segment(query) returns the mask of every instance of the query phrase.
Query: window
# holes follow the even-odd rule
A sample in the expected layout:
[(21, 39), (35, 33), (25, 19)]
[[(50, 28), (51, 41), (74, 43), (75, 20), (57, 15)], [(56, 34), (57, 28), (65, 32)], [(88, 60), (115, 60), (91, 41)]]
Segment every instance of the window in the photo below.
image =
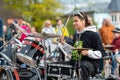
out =
[(114, 13), (112, 16), (112, 22), (117, 22), (117, 17)]

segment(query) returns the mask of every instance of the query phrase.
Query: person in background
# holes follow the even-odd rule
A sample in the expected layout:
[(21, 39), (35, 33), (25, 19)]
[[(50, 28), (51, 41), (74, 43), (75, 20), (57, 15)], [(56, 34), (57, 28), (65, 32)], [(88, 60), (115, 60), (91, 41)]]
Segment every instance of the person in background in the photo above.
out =
[(111, 62), (112, 67), (111, 70), (112, 68), (111, 73), (111, 74), (114, 78), (115, 74), (114, 76), (115, 72), (116, 68), (117, 68), (117, 64), (115, 59), (115, 55), (119, 55), (120, 53), (120, 29), (118, 28), (116, 28), (112, 31), (114, 35), (114, 38), (112, 42), (113, 47), (111, 49), (113, 53), (111, 56), (111, 58), (112, 64)]
[[(15, 35), (17, 34), (17, 30), (15, 26), (11, 23), (8, 25), (10, 25), (7, 30), (7, 41), (11, 40), (14, 36)], [(18, 22), (15, 20), (14, 21), (17, 25)]]
[(0, 51), (2, 51), (3, 47), (2, 49), (3, 43), (3, 23), (1, 18), (0, 20)]
[(114, 38), (112, 42), (112, 44), (114, 47), (113, 46), (112, 50), (115, 54), (119, 54), (120, 48), (120, 29), (119, 28), (115, 28), (112, 32), (114, 33)]
[[(17, 37), (20, 40), (20, 42), (24, 41), (24, 39), (28, 37), (28, 35), (26, 34), (31, 33), (31, 28), (30, 28), (30, 24), (25, 21), (20, 21), (20, 22), (18, 21), (19, 23), (18, 24), (19, 24), (19, 27), (20, 29), (17, 30), (18, 33), (20, 33), (20, 35)], [(20, 68), (27, 68), (27, 65), (24, 63), (18, 60), (17, 63), (19, 63), (20, 64)], [(24, 29), (22, 30), (22, 29)], [(21, 30), (20, 30), (21, 29)]]
[(68, 44), (71, 44), (71, 39), (69, 37), (69, 33), (67, 27), (63, 24), (62, 19), (61, 20), (60, 18), (56, 20), (57, 24), (55, 28), (56, 34), (61, 35), (59, 36), (64, 36), (65, 39)]
[(94, 31), (94, 32), (98, 32), (96, 27), (97, 26), (93, 25), (93, 21), (91, 17), (89, 16), (87, 16), (88, 20), (86, 24), (87, 24), (87, 29), (90, 29)]
[(3, 25), (3, 35), (4, 43), (5, 45), (7, 38), (6, 40), (7, 36), (7, 26), (5, 25)]
[[(4, 42), (2, 41), (4, 40), (3, 37), (3, 23), (1, 17), (0, 20), (0, 52), (5, 48), (2, 47)], [(0, 54), (0, 66), (3, 65), (3, 60), (5, 60), (1, 58), (3, 58)]]
[[(52, 26), (52, 24), (50, 20), (46, 20), (43, 25), (43, 27), (41, 33), (52, 34), (56, 34), (55, 30)], [(52, 49), (53, 49), (55, 45), (53, 43), (52, 45), (53, 38), (48, 38), (46, 39), (45, 40), (45, 45), (47, 49), (46, 57), (48, 57), (52, 51)], [(53, 45), (54, 45), (54, 46), (53, 47)]]
[(93, 25), (93, 21), (91, 17), (89, 16), (88, 15), (88, 20), (87, 24), (91, 26)]
[[(20, 27), (26, 31), (27, 33), (31, 33), (30, 24), (24, 21), (23, 21), (21, 25), (20, 23)], [(20, 35), (19, 39), (21, 42), (25, 39), (24, 38), (28, 37), (26, 36), (28, 35), (22, 32), (21, 37)]]
[(31, 33), (38, 33), (36, 29), (36, 27), (31, 27)]
[[(112, 31), (113, 31), (115, 27), (111, 24), (111, 19), (109, 18), (105, 18), (104, 20), (103, 18), (102, 26), (99, 31), (100, 36), (102, 41), (102, 43), (104, 47), (108, 45), (111, 45), (114, 38), (114, 35)], [(102, 72), (103, 71), (103, 67), (105, 67), (105, 66), (108, 61), (108, 59), (107, 61), (105, 57), (103, 57), (100, 61), (99, 72)], [(105, 54), (110, 56), (111, 53), (108, 54), (106, 51)]]
[(99, 32), (104, 46), (105, 45), (111, 45), (112, 41), (113, 41), (114, 37), (113, 33), (110, 31), (114, 30), (115, 27), (111, 24), (111, 22), (110, 18), (105, 18), (105, 22), (103, 23), (105, 23), (100, 30), (100, 32)]
[[(33, 34), (37, 34), (38, 33), (36, 27), (32, 26), (31, 29), (31, 33)], [(42, 43), (42, 38), (34, 37), (34, 39)]]
[(61, 19), (58, 19), (56, 20), (57, 24), (55, 30), (56, 30), (56, 34), (66, 37), (69, 37), (69, 34), (67, 29), (65, 25), (64, 27), (64, 24), (63, 24)]

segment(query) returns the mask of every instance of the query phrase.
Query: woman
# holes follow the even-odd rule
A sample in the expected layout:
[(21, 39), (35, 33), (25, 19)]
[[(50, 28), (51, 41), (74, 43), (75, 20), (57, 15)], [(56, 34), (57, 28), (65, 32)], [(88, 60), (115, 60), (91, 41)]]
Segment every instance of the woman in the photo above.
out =
[[(90, 76), (94, 76), (96, 73), (99, 66), (99, 62), (101, 61), (99, 61), (102, 56), (102, 53), (104, 53), (104, 49), (103, 48), (102, 43), (98, 34), (91, 29), (91, 30), (86, 28), (87, 24), (87, 16), (85, 14), (81, 13), (77, 12), (79, 13), (76, 13), (73, 17), (73, 24), (76, 31), (73, 37), (73, 46), (76, 48), (87, 48), (81, 51), (77, 50), (73, 50), (72, 53), (72, 57), (70, 62), (68, 62), (71, 66), (72, 64), (77, 73), (78, 78), (81, 80), (89, 80)], [(79, 71), (80, 70), (82, 71)], [(79, 73), (81, 74), (78, 74)]]
[[(42, 30), (41, 34), (42, 33), (53, 34), (56, 34), (55, 30), (52, 26), (52, 24), (50, 20), (46, 20), (44, 23)], [(52, 45), (53, 38), (49, 38), (45, 39), (45, 45), (47, 49), (46, 57), (48, 57), (50, 54), (52, 50), (50, 49), (53, 49), (55, 45), (53, 43)]]
[[(28, 23), (24, 21), (23, 21), (21, 26), (20, 27), (28, 33), (31, 33), (31, 31), (29, 23)], [(22, 42), (27, 36), (26, 34), (22, 33), (19, 40)]]

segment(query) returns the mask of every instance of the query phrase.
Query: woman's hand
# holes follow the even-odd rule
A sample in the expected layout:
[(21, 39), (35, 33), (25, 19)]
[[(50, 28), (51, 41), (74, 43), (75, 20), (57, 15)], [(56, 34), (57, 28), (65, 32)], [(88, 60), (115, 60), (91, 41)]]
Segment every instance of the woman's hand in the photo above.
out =
[(60, 39), (60, 43), (62, 44), (66, 43), (65, 42), (64, 36), (61, 36)]

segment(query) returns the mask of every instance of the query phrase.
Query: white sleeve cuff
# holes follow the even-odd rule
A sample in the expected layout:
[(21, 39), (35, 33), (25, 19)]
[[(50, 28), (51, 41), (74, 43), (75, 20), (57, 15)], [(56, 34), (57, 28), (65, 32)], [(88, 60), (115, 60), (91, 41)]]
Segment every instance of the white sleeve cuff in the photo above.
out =
[(101, 52), (99, 51), (88, 50), (88, 57), (95, 59), (100, 59), (102, 56)]

